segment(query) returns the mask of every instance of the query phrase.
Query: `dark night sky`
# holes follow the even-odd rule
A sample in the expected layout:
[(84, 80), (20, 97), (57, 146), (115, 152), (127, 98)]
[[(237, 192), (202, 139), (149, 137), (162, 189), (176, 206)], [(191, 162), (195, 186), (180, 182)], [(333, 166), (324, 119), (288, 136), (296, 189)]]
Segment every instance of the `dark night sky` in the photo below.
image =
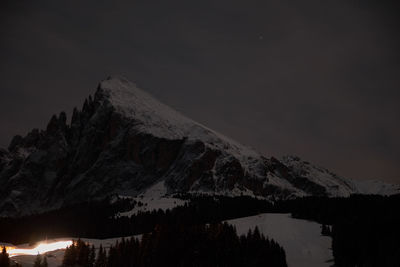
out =
[(98, 82), (111, 74), (122, 74), (162, 101), (194, 119), (266, 154), (278, 156), (292, 154), (326, 167), (343, 176), (359, 179), (379, 179), (400, 184), (400, 23), (396, 16), (400, 11), (395, 1), (322, 1), (316, 0), (294, 1), (277, 0), (267, 1), (186, 1), (146, 0), (138, 1), (28, 1), (7, 0), (0, 3), (0, 147), (6, 147), (14, 134), (26, 134), (32, 127), (44, 128), (52, 114), (64, 110), (70, 113), (74, 106), (81, 107), (85, 97), (94, 92)]

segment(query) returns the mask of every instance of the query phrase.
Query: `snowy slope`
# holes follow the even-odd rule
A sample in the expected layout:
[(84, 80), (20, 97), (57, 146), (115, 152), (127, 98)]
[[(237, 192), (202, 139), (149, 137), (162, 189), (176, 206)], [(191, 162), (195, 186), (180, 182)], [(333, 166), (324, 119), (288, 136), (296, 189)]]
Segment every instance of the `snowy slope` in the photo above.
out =
[(140, 206), (136, 205), (132, 210), (124, 212), (117, 214), (118, 217), (125, 217), (123, 216), (129, 217), (138, 213), (139, 212), (143, 212), (161, 209), (161, 210), (165, 211), (169, 209), (171, 210), (176, 207), (185, 205), (187, 201), (180, 199), (172, 197), (167, 193), (167, 189), (163, 180), (151, 187), (145, 192), (137, 197), (123, 196), (119, 196), (119, 198), (129, 198), (133, 199), (142, 203)]
[(309, 221), (291, 218), (289, 214), (271, 214), (270, 213), (226, 221), (230, 224), (234, 225), (239, 235), (247, 233), (249, 229), (253, 229), (257, 226), (264, 235), (277, 241), (285, 250), (288, 267), (327, 267), (331, 266), (333, 257), (331, 249), (331, 238), (326, 236), (321, 236), (321, 226), (317, 223)]
[(391, 195), (400, 193), (400, 185), (390, 184), (375, 180), (357, 180), (341, 177), (322, 167), (317, 166), (306, 161), (301, 160), (299, 157), (293, 156), (284, 156), (281, 160), (286, 166), (290, 168), (292, 172), (298, 176), (306, 177), (307, 179), (328, 189), (332, 195), (340, 197), (346, 197), (354, 193), (363, 194)]
[(357, 189), (359, 193), (364, 194), (371, 194), (386, 195), (390, 195), (399, 194), (400, 192), (400, 185), (391, 184), (382, 182), (383, 181), (375, 180), (353, 180), (354, 185), (355, 184)]
[(316, 166), (306, 161), (302, 161), (299, 157), (291, 156), (286, 156), (282, 158), (282, 162), (292, 170), (294, 174), (299, 176), (304, 177), (311, 181), (328, 189), (333, 195), (338, 196), (346, 197), (353, 193), (358, 191), (356, 186), (351, 180), (340, 177), (326, 169), (321, 167)]

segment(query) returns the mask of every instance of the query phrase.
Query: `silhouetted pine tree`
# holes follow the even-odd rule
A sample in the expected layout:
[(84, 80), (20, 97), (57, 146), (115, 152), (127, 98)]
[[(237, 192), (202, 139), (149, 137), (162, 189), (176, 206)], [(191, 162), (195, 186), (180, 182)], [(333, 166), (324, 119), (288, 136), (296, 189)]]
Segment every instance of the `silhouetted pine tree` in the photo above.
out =
[(37, 254), (36, 258), (35, 259), (33, 267), (42, 267), (42, 258), (40, 254)]
[(94, 267), (95, 260), (96, 256), (96, 253), (94, 245), (92, 245), (90, 250), (89, 257), (88, 267)]
[(321, 229), (321, 235), (326, 236), (331, 236), (331, 231), (330, 227), (325, 224), (322, 224)]
[(106, 252), (103, 248), (101, 244), (100, 246), (96, 261), (95, 262), (95, 267), (107, 267), (107, 257)]
[(41, 267), (48, 267), (47, 257), (46, 254), (43, 258), (41, 265)]
[(85, 244), (82, 240), (78, 239), (76, 243), (77, 256), (76, 263), (77, 264), (81, 266), (88, 266), (89, 264), (89, 257), (90, 249), (89, 245)]
[(62, 266), (71, 266), (75, 265), (76, 261), (76, 249), (75, 242), (73, 242), (73, 244), (67, 248), (66, 249), (64, 254), (63, 263), (62, 261)]
[(7, 252), (5, 247), (3, 245), (2, 251), (0, 255), (0, 265), (1, 267), (5, 266), (3, 267), (8, 267), (10, 266), (10, 262), (9, 255)]

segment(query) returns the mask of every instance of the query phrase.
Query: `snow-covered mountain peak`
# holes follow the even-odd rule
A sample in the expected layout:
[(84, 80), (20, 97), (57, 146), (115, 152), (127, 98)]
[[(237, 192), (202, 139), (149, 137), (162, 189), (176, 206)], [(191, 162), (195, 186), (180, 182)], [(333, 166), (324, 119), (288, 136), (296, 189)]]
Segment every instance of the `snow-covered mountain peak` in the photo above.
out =
[(200, 140), (204, 142), (209, 146), (227, 150), (234, 153), (238, 157), (252, 157), (261, 158), (260, 154), (252, 149), (241, 144), (183, 115), (174, 109), (164, 104), (156, 99), (148, 93), (138, 88), (136, 84), (123, 77), (116, 76), (112, 76), (101, 82), (98, 88), (96, 95), (101, 95), (114, 107), (116, 111), (126, 117), (135, 121), (136, 127), (143, 132), (148, 133), (161, 138), (172, 139), (181, 139), (186, 138), (190, 140)]
[(118, 77), (110, 77), (100, 83), (97, 94), (104, 96), (116, 110), (119, 113), (129, 118), (133, 119), (138, 123), (142, 125), (142, 130), (147, 131), (160, 137), (170, 138), (174, 139), (181, 138), (187, 135), (184, 131), (195, 126), (195, 123), (168, 106), (163, 104), (144, 91), (140, 89), (133, 83), (124, 78)]
[(374, 183), (362, 186), (349, 179), (339, 177), (323, 168), (317, 167), (296, 157), (288, 157), (281, 160), (265, 157), (253, 149), (244, 146), (233, 140), (190, 119), (159, 101), (123, 77), (110, 77), (100, 83), (94, 97), (88, 97), (81, 110), (75, 109), (69, 125), (66, 121), (66, 114), (62, 112), (52, 117), (46, 129), (42, 130), (34, 129), (24, 137), (20, 136), (14, 137), (8, 150), (0, 150), (0, 215), (28, 214), (34, 212), (52, 209), (84, 201), (103, 199), (109, 196), (121, 195), (136, 197), (148, 191), (156, 185), (164, 184), (167, 194), (200, 192), (216, 194), (239, 195), (243, 194), (275, 199), (312, 195), (317, 196), (347, 196), (354, 193), (366, 192), (370, 193), (385, 192), (393, 187)]

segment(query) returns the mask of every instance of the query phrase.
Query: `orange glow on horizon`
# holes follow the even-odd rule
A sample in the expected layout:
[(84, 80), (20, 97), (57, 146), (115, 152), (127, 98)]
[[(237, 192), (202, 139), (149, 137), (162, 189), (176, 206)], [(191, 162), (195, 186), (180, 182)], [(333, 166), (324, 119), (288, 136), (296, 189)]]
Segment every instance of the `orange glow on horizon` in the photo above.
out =
[(60, 241), (49, 243), (41, 243), (36, 246), (36, 247), (29, 249), (25, 249), (13, 247), (6, 247), (7, 252), (11, 258), (12, 257), (22, 255), (32, 255), (43, 254), (47, 252), (63, 249), (67, 248), (67, 247), (72, 245), (73, 242), (71, 240), (67, 241)]
[(4, 249), (2, 248), (4, 247), (6, 249), (7, 253), (9, 253), (7, 252), (14, 249), (17, 247), (13, 246), (0, 246), (0, 250)]

